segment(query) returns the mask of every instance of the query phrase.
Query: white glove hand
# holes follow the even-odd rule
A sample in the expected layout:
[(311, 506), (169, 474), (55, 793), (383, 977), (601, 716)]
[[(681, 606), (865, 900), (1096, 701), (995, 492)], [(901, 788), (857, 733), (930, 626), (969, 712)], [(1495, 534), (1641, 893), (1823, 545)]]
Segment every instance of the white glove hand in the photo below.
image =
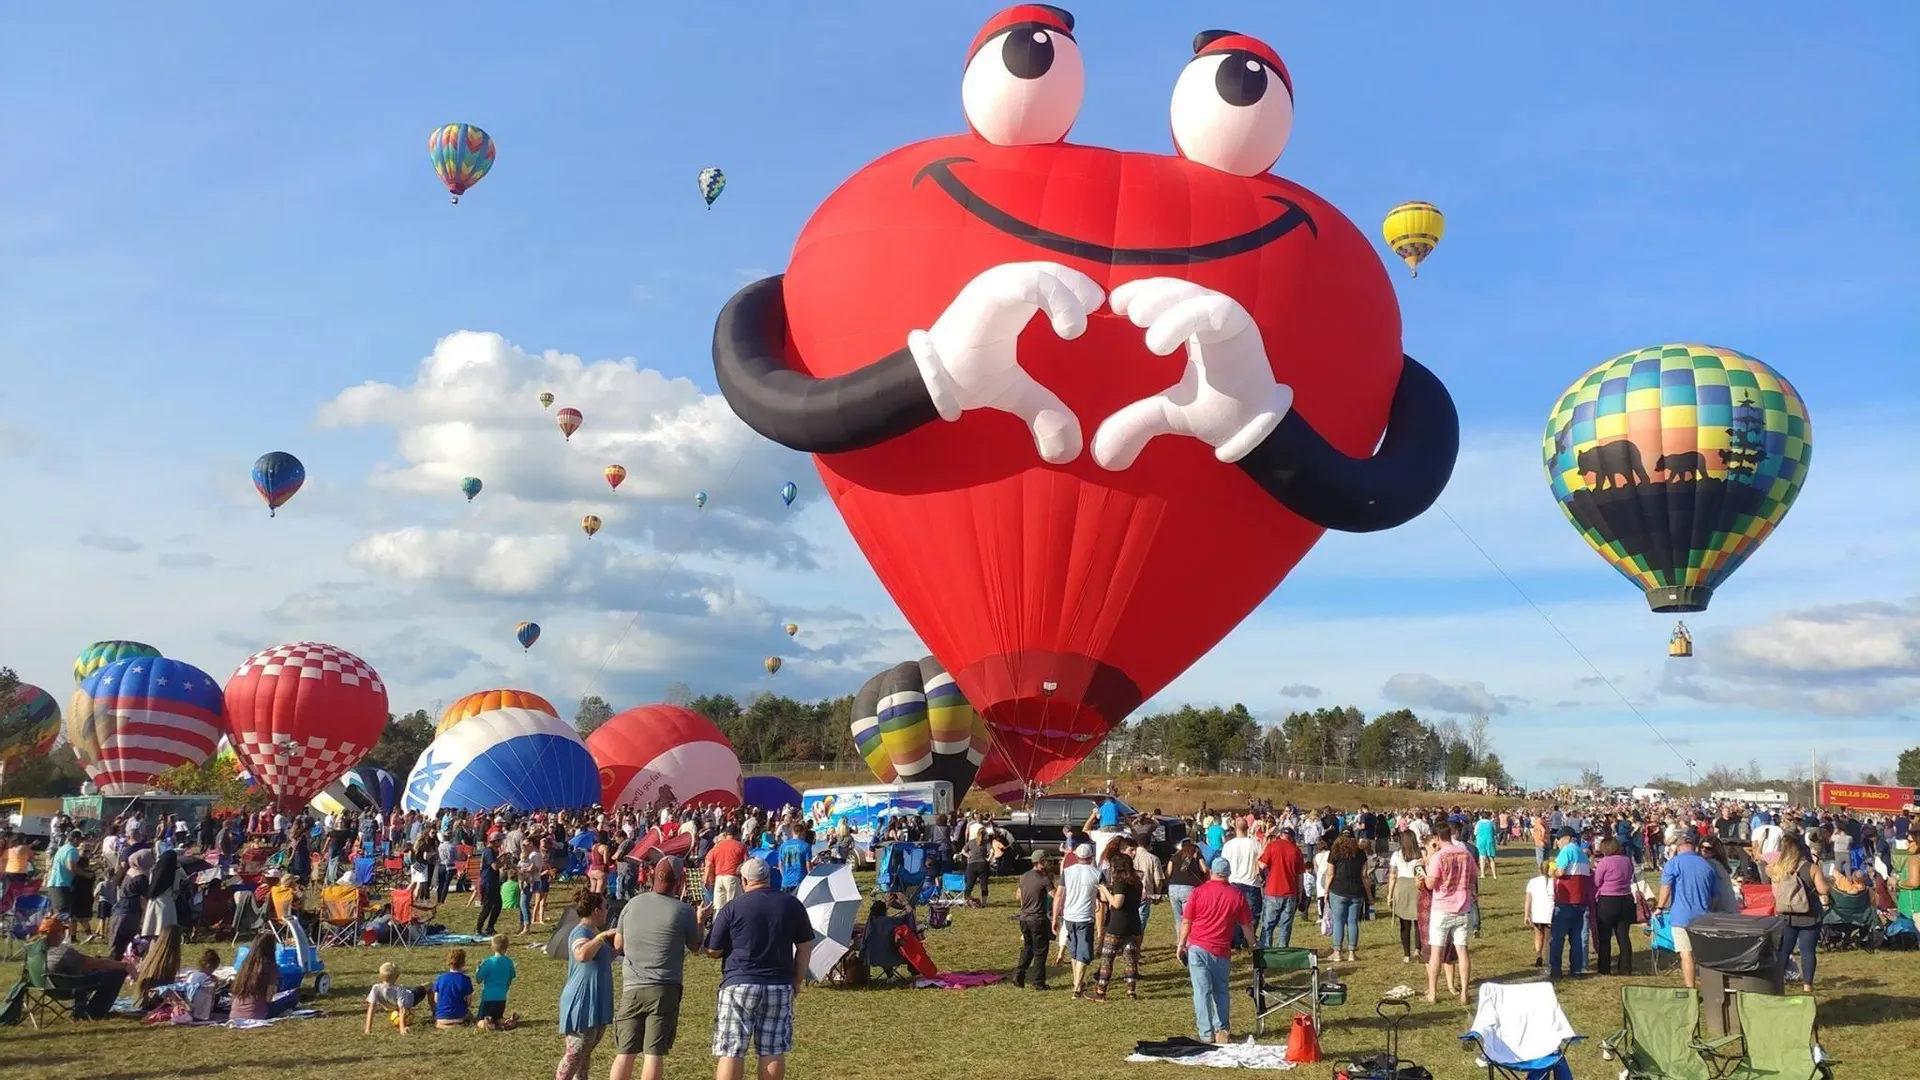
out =
[(1180, 279), (1147, 278), (1116, 286), (1110, 297), (1111, 309), (1146, 330), (1146, 344), (1154, 354), (1165, 356), (1185, 342), (1188, 363), (1180, 382), (1158, 395), (1133, 402), (1108, 417), (1096, 431), (1092, 455), (1101, 467), (1112, 471), (1128, 468), (1148, 442), (1162, 434), (1186, 434), (1214, 446), (1216, 459), (1232, 464), (1253, 450), (1273, 431), (1291, 408), (1292, 388), (1275, 381), (1257, 325), (1241, 304), (1226, 295)]
[(1056, 335), (1070, 341), (1086, 331), (1088, 313), (1098, 309), (1105, 295), (1088, 276), (1054, 262), (1005, 263), (988, 269), (968, 283), (928, 331), (911, 331), (907, 342), (934, 405), (943, 419), (956, 422), (965, 410), (990, 407), (1016, 415), (1028, 425), (1042, 460), (1058, 465), (1075, 459), (1083, 446), (1079, 421), (1057, 395), (1033, 379), (1018, 363), (1016, 339), (1037, 311), (1045, 308)]

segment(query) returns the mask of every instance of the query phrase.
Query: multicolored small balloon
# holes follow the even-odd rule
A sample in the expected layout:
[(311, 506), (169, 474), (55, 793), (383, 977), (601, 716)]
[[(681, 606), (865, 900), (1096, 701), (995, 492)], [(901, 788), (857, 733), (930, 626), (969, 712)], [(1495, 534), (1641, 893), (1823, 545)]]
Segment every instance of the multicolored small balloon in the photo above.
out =
[(784, 504), (790, 507), (797, 497), (797, 487), (794, 483), (789, 481), (782, 486), (780, 490), (780, 495)]
[(797, 634), (799, 627), (796, 623), (789, 622), (784, 625), (784, 630), (789, 637), (793, 637)]
[(539, 393), (538, 399), (543, 408), (551, 407), (556, 397), (551, 391)]
[(763, 666), (769, 675), (774, 675), (782, 668), (782, 661), (780, 657), (776, 656), (770, 656), (765, 659)]
[(604, 478), (612, 489), (617, 489), (627, 476), (627, 471), (622, 465), (614, 464), (606, 467), (603, 471)]
[(694, 500), (697, 508), (704, 508), (708, 501), (708, 494), (704, 490), (695, 492)]
[(581, 525), (583, 531), (590, 539), (602, 528), (602, 518), (590, 514), (583, 517)]
[(252, 476), (254, 486), (269, 507), (270, 517), (276, 516), (277, 509), (291, 499), (304, 484), (305, 472), (303, 464), (290, 453), (275, 451), (261, 456), (253, 465)]
[(561, 409), (557, 416), (557, 422), (566, 440), (570, 441), (571, 435), (579, 429), (584, 421), (583, 414), (575, 408), (567, 407)]
[(483, 485), (482, 481), (476, 477), (468, 476), (461, 479), (459, 487), (469, 503), (482, 491)]
[(709, 209), (725, 188), (727, 180), (723, 171), (716, 167), (707, 167), (702, 169), (698, 175), (699, 189)]
[(529, 621), (522, 621), (515, 628), (515, 639), (523, 646), (523, 651), (528, 650), (540, 638), (541, 630), (539, 624)]
[(1435, 249), (1444, 235), (1445, 223), (1443, 213), (1431, 203), (1417, 201), (1400, 204), (1389, 211), (1382, 224), (1382, 234), (1388, 245), (1410, 268), (1411, 276), (1417, 277), (1419, 264)]
[(431, 133), (429, 139), (429, 151), (434, 170), (450, 193), (452, 203), (457, 204), (464, 193), (486, 176), (495, 161), (496, 149), (493, 140), (485, 131), (474, 125), (457, 123), (442, 126)]

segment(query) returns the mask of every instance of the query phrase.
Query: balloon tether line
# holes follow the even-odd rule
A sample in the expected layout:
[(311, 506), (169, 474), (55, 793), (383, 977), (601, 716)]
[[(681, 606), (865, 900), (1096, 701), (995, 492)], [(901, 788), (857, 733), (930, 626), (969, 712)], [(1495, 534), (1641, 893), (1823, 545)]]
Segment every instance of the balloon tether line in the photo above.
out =
[(1596, 665), (1523, 589), (1459, 523), (1443, 505), (1437, 502), (1435, 506), (1467, 541), (1567, 646), (1620, 700), (1681, 763), (1691, 765), (1689, 759), (1677, 749), (1610, 678)]
[[(619, 651), (645, 609), (641, 605), (636, 610), (579, 696), (583, 699), (594, 690), (598, 681)], [(716, 490), (723, 492), (727, 490), (733, 475), (746, 454), (753, 447), (753, 440), (749, 438), (728, 468)], [(694, 537), (701, 527), (705, 512), (704, 507), (697, 507), (694, 520), (681, 545), (683, 549), (690, 548)], [(684, 550), (671, 554), (662, 572), (663, 584), (665, 575), (676, 569)]]

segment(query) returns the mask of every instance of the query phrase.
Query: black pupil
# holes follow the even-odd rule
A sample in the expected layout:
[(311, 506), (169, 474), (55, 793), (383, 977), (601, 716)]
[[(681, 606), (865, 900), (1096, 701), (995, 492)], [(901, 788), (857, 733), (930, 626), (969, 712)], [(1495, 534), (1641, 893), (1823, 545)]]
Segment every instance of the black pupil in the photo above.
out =
[(1241, 107), (1250, 106), (1261, 100), (1269, 84), (1265, 66), (1246, 53), (1230, 52), (1216, 71), (1215, 81), (1217, 94), (1228, 104)]
[(1046, 74), (1053, 64), (1055, 51), (1051, 34), (1044, 31), (1021, 30), (1017, 29), (1008, 34), (1002, 47), (1003, 61), (1009, 72), (1017, 78), (1028, 80), (1038, 79)]

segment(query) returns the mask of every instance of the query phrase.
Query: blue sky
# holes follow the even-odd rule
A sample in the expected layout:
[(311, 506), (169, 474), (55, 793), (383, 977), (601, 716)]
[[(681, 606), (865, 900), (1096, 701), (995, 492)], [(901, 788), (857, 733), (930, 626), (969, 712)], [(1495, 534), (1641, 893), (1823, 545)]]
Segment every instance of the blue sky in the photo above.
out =
[[(0, 537), (19, 608), (45, 614), (0, 625), (0, 659), (54, 688), (72, 651), (97, 636), (140, 636), (217, 673), (286, 636), (358, 642), (409, 709), (497, 678), (523, 679), (559, 699), (595, 684), (631, 705), (671, 681), (752, 693), (758, 656), (784, 648), (777, 624), (805, 611), (821, 636), (798, 647), (781, 684), (799, 693), (845, 692), (910, 641), (802, 462), (747, 442), (712, 412), (711, 315), (746, 280), (780, 268), (810, 210), (849, 173), (895, 146), (958, 128), (963, 49), (995, 4), (570, 5), (565, 14), (471, 2), (304, 14), (212, 4), (188, 14), (129, 4), (11, 19), (0, 93), (0, 487), (34, 527)], [(1908, 741), (1920, 649), (1912, 411), (1920, 402), (1910, 221), (1920, 119), (1920, 15), (1900, 7), (1654, 6), (1421, 18), (1241, 3), (1106, 3), (1077, 11), (1089, 87), (1073, 141), (1166, 152), (1168, 94), (1199, 28), (1240, 28), (1277, 47), (1297, 87), (1296, 131), (1277, 171), (1313, 188), (1371, 232), (1386, 206), (1421, 197), (1446, 209), (1450, 233), (1418, 282), (1399, 280), (1408, 350), (1445, 377), (1462, 409), (1467, 453), (1438, 514), (1384, 537), (1329, 537), (1257, 614), (1160, 700), (1244, 700), (1266, 715), (1339, 700), (1379, 709), (1412, 692), (1417, 708), (1493, 703), (1499, 743), (1522, 776), (1545, 782), (1591, 761), (1626, 780), (1648, 767), (1645, 729), (1464, 538), (1473, 537), (1643, 711), (1701, 762), (1802, 761), (1814, 730), (1841, 767), (1883, 768)], [(1620, 351), (1669, 340), (1707, 340), (1769, 359), (1811, 403), (1818, 451), (1801, 505), (1700, 621), (1701, 662), (1677, 670), (1658, 658), (1667, 626), (1583, 546), (1544, 493), (1534, 439), (1557, 392), (1588, 367)], [(569, 527), (597, 496), (535, 412), (449, 436), (441, 386), (419, 382), (422, 358), (456, 330), (498, 333), (502, 385), (576, 376), (590, 428), (626, 451), (652, 541), (581, 547)], [(499, 142), (500, 163), (459, 208), (449, 207), (424, 158), (426, 131), (455, 119), (482, 124)], [(453, 445), (497, 437), (498, 469), (525, 481), (470, 511), (437, 494)], [(773, 486), (789, 475), (804, 487), (795, 512), (746, 506), (718, 526), (681, 522), (686, 487)], [(245, 482), (250, 459), (274, 447), (296, 451), (314, 477), (286, 516), (269, 524)], [(516, 594), (495, 575), (448, 574), (486, 551), (539, 569)], [(637, 475), (668, 430), (715, 446)], [(540, 618), (550, 636), (532, 657), (506, 649), (517, 618)], [(1838, 625), (1870, 643), (1815, 662), (1797, 640), (1831, 641)], [(712, 212), (696, 197), (695, 172), (721, 165), (730, 185)], [(593, 673), (635, 606), (654, 609), (602, 675)], [(380, 408), (339, 397), (368, 381), (397, 388)], [(688, 386), (594, 364), (626, 358)], [(573, 478), (534, 492), (543, 468)]]

